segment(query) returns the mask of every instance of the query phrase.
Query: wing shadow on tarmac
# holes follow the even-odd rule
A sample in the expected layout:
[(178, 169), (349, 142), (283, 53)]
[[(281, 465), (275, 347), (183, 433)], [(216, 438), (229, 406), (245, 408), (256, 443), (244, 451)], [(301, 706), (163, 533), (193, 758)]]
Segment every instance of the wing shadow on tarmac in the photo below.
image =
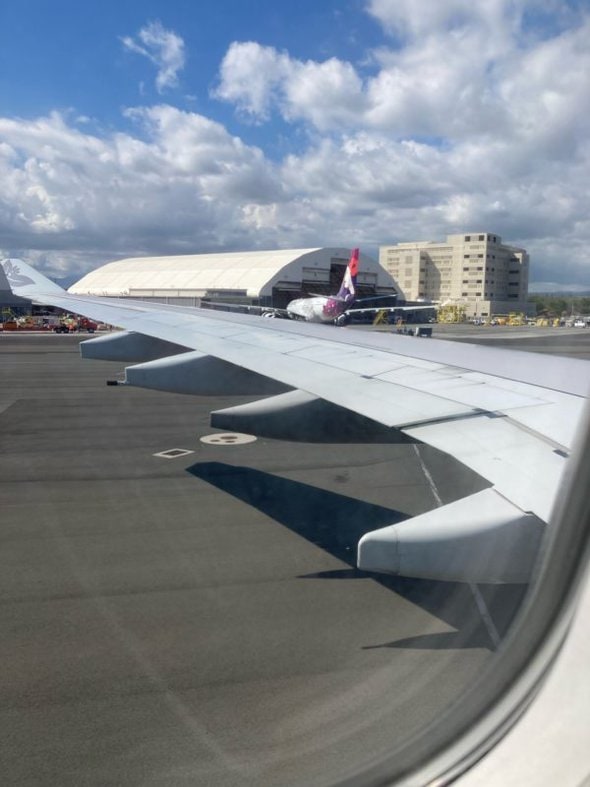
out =
[(465, 649), (479, 649), (483, 648), (490, 649), (490, 637), (483, 627), (479, 626), (467, 639), (463, 631), (439, 632), (414, 636), (380, 644), (363, 646), (362, 650), (387, 649), (442, 650)]
[(216, 462), (195, 463), (187, 468), (187, 472), (254, 507), (277, 522), (348, 564), (347, 568), (301, 575), (300, 579), (312, 579), (348, 581), (369, 578), (413, 603), (418, 605), (455, 628), (456, 632), (422, 635), (392, 642), (367, 645), (367, 648), (449, 649), (491, 647), (490, 639), (475, 608), (470, 590), (466, 584), (389, 576), (358, 571), (355, 566), (357, 542), (365, 532), (406, 520), (409, 516), (402, 512), (279, 477), (252, 468)]
[[(215, 486), (225, 492), (256, 508), (279, 523), (353, 567), (356, 562), (356, 552), (358, 541), (365, 532), (402, 521), (409, 516), (397, 510), (373, 504), (290, 480), (281, 478), (255, 469), (215, 462), (195, 464), (186, 469), (190, 474)], [(346, 578), (350, 578), (350, 571), (345, 570)]]

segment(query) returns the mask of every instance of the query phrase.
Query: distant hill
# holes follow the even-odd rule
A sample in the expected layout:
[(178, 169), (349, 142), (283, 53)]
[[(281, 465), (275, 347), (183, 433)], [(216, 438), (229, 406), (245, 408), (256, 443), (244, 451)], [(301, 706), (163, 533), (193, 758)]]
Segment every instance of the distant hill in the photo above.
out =
[(54, 282), (64, 289), (68, 289), (71, 285), (78, 281), (80, 277), (79, 275), (71, 275), (66, 277), (60, 278), (51, 278)]

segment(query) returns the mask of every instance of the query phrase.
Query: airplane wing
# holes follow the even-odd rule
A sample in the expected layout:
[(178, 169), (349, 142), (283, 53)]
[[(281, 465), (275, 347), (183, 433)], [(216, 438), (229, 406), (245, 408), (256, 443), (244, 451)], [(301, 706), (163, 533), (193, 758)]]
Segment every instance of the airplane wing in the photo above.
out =
[(422, 310), (426, 309), (435, 310), (440, 306), (433, 304), (428, 305), (406, 306), (383, 306), (381, 307), (377, 306), (357, 308), (347, 309), (346, 314), (357, 314), (373, 312), (391, 312), (414, 311)]
[(17, 295), (64, 309), (126, 330), (81, 343), (83, 357), (142, 361), (126, 368), (125, 383), (183, 393), (274, 393), (259, 401), (213, 413), (212, 425), (263, 434), (274, 428), (276, 437), (295, 430), (302, 419), (314, 419), (329, 432), (332, 414), (348, 411), (403, 438), (423, 442), (449, 454), (488, 480), (490, 488), (400, 523), (366, 533), (358, 545), (358, 566), (364, 570), (447, 580), (485, 582), (527, 582), (536, 559), (540, 540), (549, 522), (590, 387), (590, 362), (573, 359), (389, 334), (334, 330), (304, 322), (267, 320), (253, 316), (127, 300), (69, 294), (18, 259), (1, 262), (9, 287)]
[(276, 307), (268, 307), (252, 305), (233, 304), (216, 301), (200, 305), (202, 309), (214, 311), (226, 311), (249, 314), (267, 317), (272, 317), (289, 318), (288, 310)]
[[(355, 307), (347, 310), (346, 314), (355, 314), (373, 312), (379, 312), (414, 311), (427, 309), (434, 310), (438, 310), (448, 302), (443, 302), (445, 303), (435, 302), (425, 304), (409, 305), (400, 306), (400, 305), (385, 306)], [(356, 301), (356, 303), (362, 303), (362, 301)]]

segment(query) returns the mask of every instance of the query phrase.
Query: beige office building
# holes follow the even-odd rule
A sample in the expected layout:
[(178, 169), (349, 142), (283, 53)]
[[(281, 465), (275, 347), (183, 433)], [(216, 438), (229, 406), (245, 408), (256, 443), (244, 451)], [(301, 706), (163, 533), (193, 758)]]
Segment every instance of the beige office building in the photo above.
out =
[(499, 235), (487, 233), (470, 233), (447, 236), (446, 242), (410, 242), (380, 247), (379, 262), (395, 280), (404, 297), (408, 300), (424, 299), (447, 302), (465, 307), (465, 316), (471, 318), (531, 311), (531, 305), (527, 303), (529, 257), (524, 249), (503, 244)]

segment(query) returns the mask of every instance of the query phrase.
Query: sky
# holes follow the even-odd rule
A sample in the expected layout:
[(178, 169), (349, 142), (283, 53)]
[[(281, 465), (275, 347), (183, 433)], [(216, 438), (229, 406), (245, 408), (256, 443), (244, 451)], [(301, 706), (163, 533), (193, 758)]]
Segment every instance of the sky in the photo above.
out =
[(356, 247), (377, 258), (379, 246), (418, 240), (444, 240), (449, 233), (490, 232), (530, 252), (532, 290), (590, 290), (590, 0), (300, 0), (289, 5), (271, 0), (218, 0), (211, 2), (144, 0), (5, 0), (0, 9), (0, 256), (21, 257), (52, 276), (76, 278), (105, 263), (122, 257), (323, 246)]

